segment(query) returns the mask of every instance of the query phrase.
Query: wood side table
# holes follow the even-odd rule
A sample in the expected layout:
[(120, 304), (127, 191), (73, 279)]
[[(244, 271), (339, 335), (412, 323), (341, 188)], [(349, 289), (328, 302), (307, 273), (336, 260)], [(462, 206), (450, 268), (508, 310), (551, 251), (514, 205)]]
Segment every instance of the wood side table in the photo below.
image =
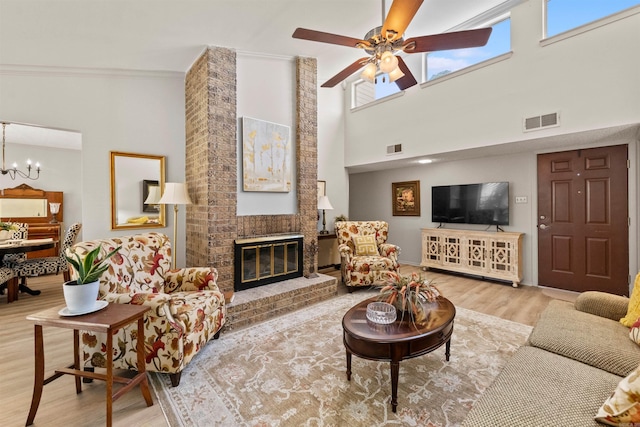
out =
[(346, 350), (347, 380), (351, 379), (351, 366), (352, 354), (366, 359), (378, 361), (389, 361), (392, 389), (391, 409), (395, 414), (398, 404), (397, 398), (399, 367), (400, 361), (424, 355), (444, 345), (446, 360), (449, 361), (450, 351), (450, 342), (453, 331), (454, 321), (456, 310), (452, 303), (445, 298), (439, 297), (433, 305), (426, 322), (422, 324), (416, 324), (407, 318), (385, 325), (377, 324), (368, 320), (366, 316), (367, 304), (379, 300), (377, 296), (361, 302), (350, 309), (343, 317), (343, 339)]
[[(140, 383), (141, 392), (148, 406), (153, 405), (145, 369), (144, 346), (144, 330), (143, 315), (150, 307), (130, 304), (109, 304), (104, 309), (85, 315), (65, 317), (57, 314), (64, 306), (53, 308), (27, 316), (27, 320), (34, 321), (35, 349), (35, 372), (33, 396), (26, 426), (32, 425), (38, 409), (44, 386), (63, 375), (67, 374), (75, 376), (76, 394), (81, 392), (81, 377), (106, 381), (106, 425), (110, 427), (112, 423), (112, 410), (113, 402), (136, 385)], [(113, 348), (113, 332), (137, 320), (137, 357), (138, 373), (132, 378), (113, 376), (113, 351), (107, 351), (106, 374), (83, 371), (81, 366), (80, 351), (79, 330), (107, 333), (107, 348)], [(67, 368), (57, 369), (54, 374), (44, 379), (44, 346), (42, 329), (45, 325), (74, 330), (74, 360), (72, 365)], [(125, 384), (114, 392), (113, 387), (114, 382)]]

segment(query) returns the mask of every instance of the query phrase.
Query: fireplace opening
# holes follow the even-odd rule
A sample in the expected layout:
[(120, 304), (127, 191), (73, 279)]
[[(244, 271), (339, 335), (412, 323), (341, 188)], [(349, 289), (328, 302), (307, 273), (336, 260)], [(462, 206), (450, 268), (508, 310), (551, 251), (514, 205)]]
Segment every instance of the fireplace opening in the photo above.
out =
[(239, 291), (302, 276), (303, 264), (303, 235), (281, 235), (273, 236), (234, 240), (234, 268), (235, 272), (234, 285), (234, 290)]

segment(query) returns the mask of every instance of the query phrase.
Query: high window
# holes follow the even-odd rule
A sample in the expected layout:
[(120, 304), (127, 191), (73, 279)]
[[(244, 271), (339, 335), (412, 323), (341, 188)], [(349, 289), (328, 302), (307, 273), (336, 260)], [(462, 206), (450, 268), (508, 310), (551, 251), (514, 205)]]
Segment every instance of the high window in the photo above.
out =
[(546, 37), (550, 37), (621, 11), (640, 4), (640, 0), (547, 0), (546, 7)]
[(426, 69), (427, 81), (432, 80), (479, 63), (511, 51), (510, 34), (510, 19), (507, 18), (498, 22), (492, 26), (493, 29), (490, 37), (486, 45), (481, 47), (433, 52), (426, 55)]
[(354, 108), (368, 104), (374, 101), (399, 92), (400, 90), (395, 82), (390, 82), (387, 74), (383, 73), (378, 73), (374, 83), (364, 80), (360, 80), (354, 83), (354, 98), (352, 104), (352, 108)]

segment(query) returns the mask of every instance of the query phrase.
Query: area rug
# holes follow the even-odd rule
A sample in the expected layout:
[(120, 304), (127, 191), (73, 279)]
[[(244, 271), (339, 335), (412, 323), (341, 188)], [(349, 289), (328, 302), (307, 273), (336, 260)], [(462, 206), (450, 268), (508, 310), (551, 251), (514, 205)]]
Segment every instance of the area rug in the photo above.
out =
[(460, 424), (473, 404), (494, 379), (517, 348), (524, 344), (532, 327), (463, 309), (457, 308), (449, 362), (445, 361), (444, 346), (429, 354), (400, 362), (397, 414), (392, 412), (390, 402), (391, 388), (388, 362), (376, 362), (353, 357), (351, 381), (347, 381), (345, 350), (343, 345), (341, 320), (347, 309), (373, 294), (366, 292), (357, 292), (335, 298), (245, 329), (223, 333), (219, 340), (210, 342), (183, 372), (180, 385), (172, 389), (168, 375), (151, 374), (152, 384), (170, 426), (387, 426), (392, 425), (415, 426), (454, 426)]

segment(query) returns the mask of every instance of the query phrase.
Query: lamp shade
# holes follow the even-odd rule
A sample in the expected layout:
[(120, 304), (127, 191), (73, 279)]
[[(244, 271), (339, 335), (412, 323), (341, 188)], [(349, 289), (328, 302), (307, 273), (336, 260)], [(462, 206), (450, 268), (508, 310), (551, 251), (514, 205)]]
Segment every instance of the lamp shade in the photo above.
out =
[(389, 51), (385, 51), (380, 58), (380, 66), (379, 64), (380, 70), (384, 73), (389, 73), (395, 69), (398, 65), (398, 58)]
[(390, 82), (394, 82), (405, 75), (401, 70), (399, 67), (397, 67), (388, 74), (389, 76)]
[(50, 211), (52, 214), (56, 214), (59, 213), (61, 203), (57, 203), (51, 202), (49, 203)]
[(316, 208), (323, 210), (332, 210), (333, 208), (327, 196), (320, 196), (318, 199), (318, 207)]
[(188, 194), (187, 187), (185, 183), (174, 183), (166, 182), (163, 195), (157, 203), (160, 204), (171, 204), (182, 205), (193, 204)]
[(372, 83), (373, 83), (376, 76), (377, 68), (375, 64), (373, 63), (369, 63), (364, 69), (361, 75), (362, 78)]
[(144, 202), (146, 204), (154, 204), (152, 205), (158, 204), (161, 195), (160, 191), (160, 187), (155, 185), (153, 186), (149, 186), (148, 189), (149, 192), (147, 197)]

